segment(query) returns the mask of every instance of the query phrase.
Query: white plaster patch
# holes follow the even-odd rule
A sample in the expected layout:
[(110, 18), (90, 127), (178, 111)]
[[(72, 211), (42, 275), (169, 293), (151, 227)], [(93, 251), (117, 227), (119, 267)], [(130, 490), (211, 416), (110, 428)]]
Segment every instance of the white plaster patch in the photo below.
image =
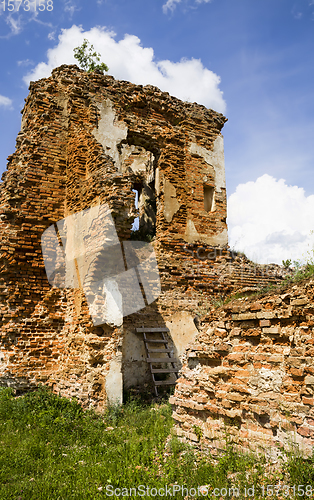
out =
[(166, 326), (169, 328), (171, 337), (175, 346), (177, 353), (180, 359), (184, 354), (187, 346), (195, 337), (199, 333), (194, 323), (193, 318), (189, 313), (185, 311), (181, 311), (176, 313), (171, 316), (170, 320), (166, 322)]
[(111, 101), (107, 98), (104, 102), (97, 106), (100, 113), (100, 118), (97, 129), (96, 127), (92, 132), (97, 141), (101, 143), (106, 154), (112, 158), (118, 170), (121, 170), (121, 160), (117, 145), (123, 140), (127, 138), (127, 134), (128, 128), (124, 122), (116, 120), (116, 114)]
[(215, 174), (215, 189), (217, 192), (221, 192), (222, 188), (226, 189), (225, 178), (225, 170), (224, 153), (224, 149), (223, 136), (219, 135), (214, 142), (214, 146), (212, 151), (208, 150), (194, 142), (190, 143), (189, 151), (191, 154), (196, 155), (204, 159), (206, 163), (214, 168)]
[[(86, 295), (90, 314), (95, 326), (103, 324), (107, 324), (111, 326), (120, 326), (123, 324), (122, 297), (117, 283), (113, 278), (95, 283), (95, 289), (90, 294), (90, 290), (84, 290)], [(103, 288), (101, 290), (97, 290), (99, 285)]]
[[(64, 257), (65, 263), (65, 287), (78, 287), (84, 284), (85, 278), (89, 268), (95, 257), (97, 251), (110, 246), (119, 244), (114, 222), (109, 209), (107, 205), (97, 205), (90, 208), (71, 215), (57, 222), (58, 230), (63, 246), (61, 250), (65, 249), (65, 253)], [(90, 233), (92, 225), (97, 233), (95, 238), (91, 241), (86, 239)], [(42, 236), (42, 247), (46, 246)], [(58, 241), (55, 239), (55, 245), (58, 246)], [(51, 234), (47, 231), (43, 234), (47, 234)], [(50, 230), (54, 231), (52, 225)]]
[(158, 197), (160, 194), (160, 180), (161, 174), (160, 176), (160, 171), (159, 167), (156, 168), (155, 177), (155, 190)]
[(9, 364), (9, 358), (8, 354), (0, 351), (0, 373), (1, 375), (5, 374), (7, 368)]
[(167, 221), (167, 222), (171, 222), (172, 219), (174, 214), (178, 211), (180, 207), (180, 203), (178, 201), (176, 197), (176, 191), (175, 187), (171, 184), (171, 182), (166, 179), (164, 179), (164, 216)]
[[(188, 243), (192, 243), (198, 241), (211, 245), (216, 246), (223, 246), (227, 244), (228, 240), (228, 233), (226, 228), (219, 233), (213, 234), (215, 235), (210, 235), (202, 233), (198, 233), (195, 227), (194, 222), (190, 219), (188, 219), (187, 222), (184, 236), (184, 240)], [(180, 234), (174, 236), (174, 238), (181, 238)]]
[(123, 336), (123, 370), (124, 388), (128, 389), (129, 388), (136, 385), (141, 385), (145, 382), (150, 382), (151, 376), (148, 370), (148, 364), (146, 361), (146, 355), (143, 338), (137, 334), (131, 329), (124, 329)]
[(227, 244), (228, 240), (228, 233), (227, 228), (226, 228), (221, 231), (221, 232), (209, 237), (203, 236), (202, 234), (202, 240), (206, 243), (211, 244), (215, 246), (223, 246)]
[(261, 368), (255, 376), (250, 380), (250, 385), (257, 387), (258, 393), (265, 392), (279, 392), (282, 384), (283, 377), (283, 373), (277, 370), (270, 370), (265, 368)]
[(185, 233), (185, 239), (188, 243), (192, 243), (200, 238), (199, 234), (196, 229), (194, 223), (191, 219), (188, 219), (187, 221)]
[(106, 298), (104, 310), (105, 321), (108, 325), (113, 326), (120, 326), (123, 324), (122, 301), (122, 296), (117, 285), (116, 281), (112, 279), (104, 280), (103, 293)]
[(122, 355), (119, 355), (110, 361), (109, 371), (106, 377), (105, 387), (106, 387), (107, 400), (109, 404), (122, 404), (123, 400), (123, 381), (121, 368), (122, 366)]

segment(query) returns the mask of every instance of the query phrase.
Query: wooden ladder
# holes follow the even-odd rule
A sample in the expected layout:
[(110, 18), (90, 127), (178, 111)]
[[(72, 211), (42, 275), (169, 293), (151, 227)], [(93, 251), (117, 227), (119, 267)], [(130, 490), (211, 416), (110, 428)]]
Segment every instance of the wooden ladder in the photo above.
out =
[[(165, 337), (164, 333), (170, 332), (168, 328), (147, 328), (141, 327), (136, 329), (136, 333), (143, 333), (143, 338), (148, 362), (154, 386), (155, 395), (158, 396), (158, 386), (169, 385), (174, 385), (176, 381), (160, 380), (156, 380), (155, 375), (162, 374), (168, 374), (173, 373), (178, 379), (178, 368), (175, 367), (175, 363), (178, 363), (178, 359), (171, 356), (171, 349), (169, 349), (168, 342)], [(156, 357), (154, 353), (164, 353), (168, 355), (168, 358), (164, 357)], [(164, 364), (165, 368), (153, 368), (157, 364)], [(157, 348), (150, 347), (150, 344), (156, 345)], [(168, 368), (168, 364), (171, 364), (172, 368)], [(153, 337), (148, 339), (147, 334)], [(163, 338), (157, 338), (157, 335), (161, 336)]]

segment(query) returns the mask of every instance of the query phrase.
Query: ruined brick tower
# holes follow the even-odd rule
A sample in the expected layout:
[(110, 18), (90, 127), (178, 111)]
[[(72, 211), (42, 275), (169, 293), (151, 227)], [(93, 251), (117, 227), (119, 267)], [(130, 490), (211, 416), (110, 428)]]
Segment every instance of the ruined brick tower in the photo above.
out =
[[(169, 328), (173, 348), (179, 357), (197, 332), (193, 320), (199, 306), (200, 294), (210, 294), (222, 286), (203, 258), (216, 248), (220, 248), (220, 255), (227, 255), (226, 198), (222, 128), (226, 120), (224, 116), (195, 103), (183, 102), (149, 85), (144, 87), (95, 73), (88, 74), (74, 66), (61, 66), (53, 71), (51, 77), (32, 83), (23, 112), (21, 131), (18, 135), (15, 153), (11, 155), (0, 189), (1, 239), (0, 273), (1, 327), (0, 362), (0, 383), (11, 385), (20, 391), (44, 382), (63, 395), (75, 396), (85, 404), (102, 405), (108, 400), (121, 400), (123, 388), (144, 383), (148, 376), (142, 342), (135, 332), (137, 326), (165, 326)], [(72, 214), (104, 204), (109, 207), (120, 242), (149, 237), (156, 254), (161, 284), (161, 293), (158, 299), (139, 311), (125, 317), (121, 325), (111, 321), (95, 326), (91, 320), (84, 290), (77, 284), (71, 288), (59, 288), (48, 283), (41, 246), (42, 235), (49, 227)], [(131, 228), (139, 212), (139, 229), (135, 232)], [(138, 197), (138, 213), (134, 198)]]

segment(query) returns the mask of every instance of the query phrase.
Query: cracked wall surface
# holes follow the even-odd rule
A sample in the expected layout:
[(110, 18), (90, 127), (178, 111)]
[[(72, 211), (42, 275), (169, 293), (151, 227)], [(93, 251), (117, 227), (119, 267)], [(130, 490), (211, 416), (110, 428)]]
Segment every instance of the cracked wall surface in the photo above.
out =
[[(17, 137), (15, 153), (10, 156), (0, 189), (0, 262), (1, 338), (0, 383), (22, 390), (44, 383), (66, 396), (76, 396), (83, 404), (100, 408), (110, 401), (122, 401), (122, 390), (149, 381), (144, 345), (134, 328), (142, 326), (168, 326), (173, 353), (182, 356), (185, 346), (198, 334), (192, 318), (205, 313), (206, 302), (241, 288), (250, 288), (282, 278), (276, 267), (266, 270), (232, 254), (227, 245), (226, 204), (222, 129), (226, 120), (224, 116), (195, 103), (185, 103), (150, 85), (140, 86), (96, 73), (88, 74), (74, 66), (65, 65), (53, 70), (51, 77), (33, 82), (23, 110), (21, 131)], [(66, 289), (50, 283), (46, 275), (41, 244), (43, 234), (62, 241), (62, 221), (67, 220), (67, 235), (71, 234), (71, 216), (86, 210), (108, 206), (120, 244), (132, 239), (148, 238), (155, 252), (160, 276), (161, 292), (158, 299), (122, 319), (110, 301), (109, 295), (118, 301), (120, 291), (108, 285), (104, 304), (96, 294), (92, 312), (102, 311), (104, 322), (93, 323), (87, 299), (89, 289), (75, 277), (75, 263), (80, 257), (79, 249), (67, 238), (67, 252), (73, 253), (73, 266), (67, 266)], [(92, 283), (106, 266), (106, 257), (101, 251), (97, 254), (97, 236), (83, 233), (84, 246), (94, 248), (95, 257), (88, 271)], [(204, 193), (207, 188), (213, 191), (213, 201), (205, 210)], [(137, 215), (140, 226), (138, 232), (131, 230)], [(138, 209), (135, 205), (135, 190), (139, 196)], [(56, 233), (47, 233), (48, 228), (59, 229)]]

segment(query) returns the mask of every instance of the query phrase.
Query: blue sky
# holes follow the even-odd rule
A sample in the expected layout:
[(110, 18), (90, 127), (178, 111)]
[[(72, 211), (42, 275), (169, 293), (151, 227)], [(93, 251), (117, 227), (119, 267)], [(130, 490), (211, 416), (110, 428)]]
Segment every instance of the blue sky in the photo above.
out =
[(81, 43), (84, 37), (90, 40), (109, 67), (109, 75), (139, 83), (151, 83), (183, 99), (199, 102), (224, 113), (229, 119), (224, 129), (227, 192), (229, 197), (228, 218), (230, 246), (244, 251), (252, 258), (260, 262), (280, 262), (283, 258), (299, 259), (313, 245), (314, 214), (314, 0), (53, 0), (53, 10), (47, 11), (47, 0), (31, 4), (28, 12), (27, 0), (0, 3), (1, 76), (0, 81), (0, 170), (5, 171), (7, 156), (15, 150), (15, 139), (20, 127), (20, 111), (28, 91), (26, 81), (50, 75), (51, 68), (63, 63), (73, 63), (73, 48)]

